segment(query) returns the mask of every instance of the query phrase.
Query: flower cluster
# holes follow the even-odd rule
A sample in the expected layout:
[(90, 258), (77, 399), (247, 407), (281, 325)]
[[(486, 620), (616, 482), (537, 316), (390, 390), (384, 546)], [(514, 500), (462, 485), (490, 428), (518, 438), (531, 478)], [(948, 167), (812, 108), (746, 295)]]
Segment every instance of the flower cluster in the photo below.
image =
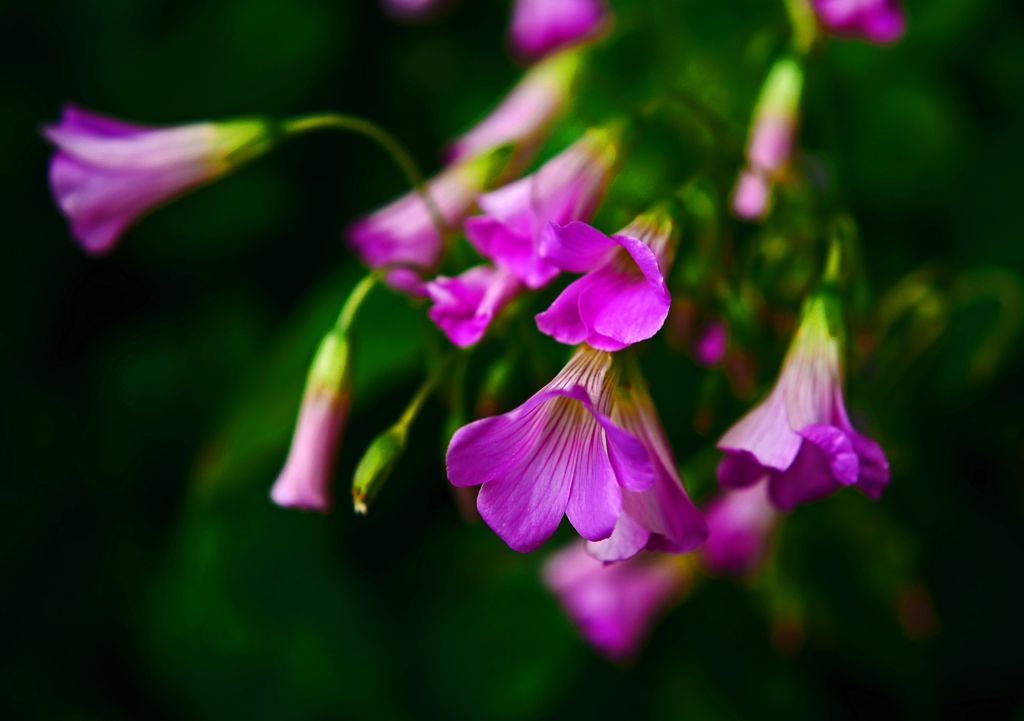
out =
[[(695, 362), (736, 382), (730, 364), (733, 322), (742, 330), (755, 313), (735, 311), (750, 288), (732, 292), (726, 262), (710, 282), (720, 306), (697, 309), (675, 280), (687, 210), (679, 208), (677, 188), (656, 189), (649, 205), (619, 203), (613, 226), (598, 212), (629, 151), (627, 121), (611, 118), (576, 135), (527, 173), (555, 126), (571, 109), (579, 76), (587, 71), (587, 48), (613, 28), (611, 12), (602, 0), (516, 0), (507, 39), (516, 57), (535, 62), (496, 106), (445, 148), (442, 168), (424, 181), (397, 142), (367, 120), (335, 114), (282, 121), (253, 119), (159, 127), (128, 124), (68, 105), (60, 122), (43, 130), (57, 149), (49, 169), (54, 198), (71, 225), (71, 234), (89, 254), (108, 253), (127, 230), (155, 208), (267, 152), (277, 139), (328, 126), (361, 133), (380, 143), (407, 173), (413, 189), (349, 224), (343, 233), (349, 248), (369, 270), (320, 344), (312, 363), (287, 459), (269, 497), (279, 506), (326, 512), (333, 506), (335, 468), (352, 395), (352, 324), (361, 302), (379, 281), (404, 294), (460, 350), (497, 337), (512, 346), (499, 319), (506, 316), (570, 348), (566, 366), (518, 407), (453, 427), (446, 455), (446, 475), (454, 487), (475, 489), (478, 515), (515, 551), (534, 552), (556, 533), (564, 515), (581, 538), (547, 560), (543, 579), (594, 648), (618, 662), (634, 657), (659, 615), (689, 588), (698, 567), (713, 575), (754, 575), (769, 556), (782, 515), (851, 485), (877, 501), (891, 478), (882, 446), (854, 429), (845, 406), (845, 338), (840, 265), (848, 249), (833, 237), (822, 282), (804, 287), (801, 315), (773, 388), (719, 438), (718, 490), (697, 505), (691, 500), (634, 347), (656, 337), (673, 311)], [(773, 188), (795, 174), (804, 58), (787, 54), (772, 65), (753, 111), (743, 163), (730, 201), (740, 219), (761, 221), (771, 214)], [(458, 360), (438, 361), (398, 422), (374, 440), (356, 468), (353, 493), (357, 511), (365, 513), (403, 451), (416, 416), (436, 388), (460, 385), (464, 374), (447, 372)], [(887, 44), (902, 35), (906, 19), (895, 0), (814, 0), (811, 8), (828, 31)], [(387, 0), (388, 13), (405, 20), (429, 18), (445, 3)], [(682, 275), (702, 272), (711, 260), (690, 250)], [(467, 358), (469, 351), (451, 351), (449, 359)]]

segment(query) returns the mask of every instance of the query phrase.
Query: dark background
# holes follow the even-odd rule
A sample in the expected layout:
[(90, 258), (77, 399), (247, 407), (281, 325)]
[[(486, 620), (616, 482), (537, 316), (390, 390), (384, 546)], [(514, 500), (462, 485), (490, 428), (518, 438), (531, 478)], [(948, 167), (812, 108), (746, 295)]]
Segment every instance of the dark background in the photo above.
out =
[[(479, 116), (519, 74), (502, 45), (506, 3), (470, 0), (431, 25), (405, 28), (388, 22), (370, 0), (94, 0), (90, 2), (0, 0), (0, 613), (0, 714), (9, 719), (331, 718), (975, 718), (1024, 719), (1024, 621), (1021, 614), (1024, 501), (1022, 346), (1016, 337), (996, 354), (993, 373), (972, 373), (972, 354), (995, 324), (1013, 316), (1017, 275), (1024, 267), (1024, 5), (1010, 0), (910, 0), (910, 33), (895, 49), (836, 41), (815, 55), (808, 73), (804, 143), (835, 173), (838, 201), (858, 220), (872, 286), (879, 297), (920, 266), (931, 268), (949, 294), (918, 328), (928, 339), (898, 373), (852, 379), (893, 462), (894, 482), (879, 505), (850, 493), (802, 509), (786, 523), (771, 567), (754, 582), (707, 580), (662, 624), (639, 662), (626, 669), (607, 664), (580, 642), (536, 577), (544, 553), (516, 555), (485, 527), (464, 525), (450, 500), (440, 461), (443, 408), (429, 405), (404, 459), (367, 519), (349, 514), (343, 488), (365, 444), (396, 417), (420, 377), (420, 322), (400, 297), (375, 292), (361, 324), (356, 406), (339, 466), (341, 506), (328, 518), (278, 510), (265, 497), (284, 456), (308, 359), (359, 270), (339, 239), (343, 223), (404, 189), (402, 178), (376, 148), (356, 137), (321, 135), (304, 138), (145, 219), (108, 259), (88, 259), (73, 245), (45, 187), (48, 148), (37, 133), (66, 99), (138, 122), (175, 122), (253, 113), (295, 114), (333, 108), (378, 120), (406, 142), (425, 169), (437, 169), (437, 148)], [(621, 21), (595, 66), (613, 103), (628, 103), (662, 82), (681, 87), (713, 107), (740, 140), (760, 81), (788, 33), (780, 3), (757, 0), (612, 2)], [(657, 402), (690, 481), (699, 486), (703, 467), (692, 415), (710, 374), (667, 355), (657, 338), (646, 362)], [(627, 166), (608, 203), (644, 203), (664, 174), (686, 177), (690, 159), (665, 151)], [(1005, 304), (954, 302), (960, 278), (974, 278), (986, 290), (1006, 281)], [(604, 112), (594, 88), (555, 145)]]

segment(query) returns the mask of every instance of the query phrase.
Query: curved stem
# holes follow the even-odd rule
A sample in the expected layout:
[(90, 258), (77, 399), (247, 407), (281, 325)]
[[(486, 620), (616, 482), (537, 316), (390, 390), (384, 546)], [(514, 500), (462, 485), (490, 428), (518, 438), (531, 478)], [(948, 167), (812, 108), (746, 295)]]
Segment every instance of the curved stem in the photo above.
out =
[(447, 223), (433, 199), (418, 167), (411, 155), (399, 141), (387, 131), (371, 121), (354, 116), (338, 113), (329, 112), (306, 115), (284, 120), (281, 127), (284, 135), (297, 135), (318, 130), (332, 129), (357, 133), (374, 141), (395, 161), (410, 184), (419, 195), (427, 207), (433, 222), (443, 241), (450, 232)]
[(335, 329), (343, 335), (347, 334), (357, 312), (362, 303), (379, 279), (379, 273), (373, 272), (364, 277), (353, 289), (342, 308), (335, 325)]

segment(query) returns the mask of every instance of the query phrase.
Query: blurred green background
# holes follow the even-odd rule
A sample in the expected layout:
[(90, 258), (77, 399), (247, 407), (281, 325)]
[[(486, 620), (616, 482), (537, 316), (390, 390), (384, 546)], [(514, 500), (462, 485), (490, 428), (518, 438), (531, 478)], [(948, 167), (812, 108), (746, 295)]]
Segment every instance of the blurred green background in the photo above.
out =
[[(45, 186), (48, 149), (37, 133), (66, 100), (139, 122), (172, 122), (246, 114), (339, 110), (374, 118), (406, 142), (425, 169), (437, 169), (437, 150), (494, 102), (520, 73), (503, 50), (506, 2), (468, 0), (429, 26), (395, 26), (368, 0), (0, 0), (0, 319), (0, 654), (0, 716), (47, 719), (267, 719), (804, 718), (1024, 719), (1024, 480), (1022, 343), (1014, 338), (988, 376), (971, 372), (971, 354), (1002, 312), (986, 301), (944, 312), (921, 332), (933, 339), (894, 382), (880, 388), (869, 368), (856, 380), (894, 465), (894, 482), (878, 505), (850, 492), (802, 509), (785, 524), (775, 560), (761, 578), (746, 584), (707, 579), (660, 627), (637, 664), (620, 670), (583, 645), (537, 579), (542, 553), (517, 555), (484, 526), (462, 522), (444, 481), (439, 434), (445, 410), (433, 402), (417, 424), (409, 451), (366, 519), (349, 514), (343, 487), (366, 443), (396, 417), (420, 378), (421, 323), (402, 298), (377, 291), (360, 322), (359, 391), (339, 467), (339, 509), (327, 518), (276, 509), (265, 498), (286, 450), (306, 367), (317, 341), (361, 271), (339, 239), (343, 223), (403, 190), (402, 178), (376, 148), (356, 136), (308, 136), (149, 217), (105, 260), (86, 258), (70, 240)], [(874, 291), (880, 295), (922, 265), (941, 278), (967, 271), (980, 283), (1024, 272), (1024, 7), (1011, 0), (909, 0), (909, 35), (893, 49), (836, 41), (812, 58), (803, 144), (835, 177), (838, 202), (857, 218)], [(664, 86), (678, 87), (712, 107), (741, 140), (758, 85), (789, 33), (780, 1), (622, 0), (614, 39), (594, 60), (606, 94), (591, 93), (592, 117)], [(718, 417), (708, 438), (694, 432), (694, 409), (712, 375), (667, 352), (656, 338), (644, 365), (680, 460), (698, 487), (709, 461), (697, 453), (732, 417)], [(662, 178), (669, 142), (628, 166), (612, 197), (642, 205), (661, 183), (679, 183), (703, 161), (695, 150), (668, 163), (682, 175)]]

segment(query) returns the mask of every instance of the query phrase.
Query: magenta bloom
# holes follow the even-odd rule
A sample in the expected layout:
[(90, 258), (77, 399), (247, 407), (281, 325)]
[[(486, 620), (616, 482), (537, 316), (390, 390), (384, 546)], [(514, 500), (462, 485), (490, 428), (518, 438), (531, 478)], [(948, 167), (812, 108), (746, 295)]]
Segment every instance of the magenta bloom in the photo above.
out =
[(812, 0), (812, 4), (821, 23), (829, 31), (837, 35), (861, 38), (879, 44), (889, 44), (895, 42), (901, 38), (906, 28), (906, 16), (900, 0)]
[(540, 247), (546, 235), (552, 232), (551, 224), (564, 225), (576, 220), (589, 220), (603, 197), (618, 151), (618, 128), (601, 130), (590, 130), (577, 142), (547, 162), (534, 173), (478, 198), (477, 202), (485, 214), (467, 218), (464, 227), (467, 238), (481, 254), (513, 273), (529, 288), (543, 287), (559, 273), (559, 269), (540, 258)]
[(684, 594), (692, 577), (692, 571), (679, 557), (645, 554), (623, 562), (606, 564), (592, 558), (585, 550), (583, 542), (575, 542), (555, 553), (546, 562), (543, 569), (543, 580), (550, 592), (556, 597), (582, 637), (600, 653), (614, 662), (627, 662), (638, 654), (654, 626), (666, 610)]
[(349, 382), (349, 344), (333, 331), (324, 338), (310, 370), (298, 419), (285, 465), (270, 492), (270, 499), (279, 506), (328, 513), (333, 506), (334, 494), (333, 490), (335, 465), (349, 411), (351, 392)]
[(775, 527), (780, 515), (769, 499), (767, 477), (745, 488), (729, 491), (714, 499), (704, 507), (709, 530), (708, 540), (700, 549), (702, 561), (709, 571), (716, 574), (741, 576), (754, 573), (760, 569), (768, 550)]
[(99, 255), (110, 251), (128, 228), (153, 209), (186, 192), (210, 181), (268, 149), (270, 144), (266, 124), (255, 120), (198, 123), (178, 126), (156, 127), (127, 123), (67, 104), (64, 108), (60, 122), (44, 128), (43, 133), (58, 149), (51, 162), (49, 173), (50, 186), (56, 202), (71, 224), (71, 234), (87, 253)]
[(797, 505), (822, 498), (844, 486), (855, 485), (868, 496), (877, 500), (890, 480), (889, 465), (881, 446), (856, 432), (850, 422), (844, 405), (840, 351), (841, 329), (831, 326), (841, 315), (841, 309), (830, 307), (833, 301), (822, 292), (805, 301), (801, 324), (792, 343), (777, 381), (769, 396), (728, 430), (717, 444), (726, 454), (718, 469), (719, 482), (725, 488), (740, 488), (753, 484), (768, 475), (770, 500), (779, 508), (790, 510)]
[(714, 367), (724, 361), (728, 348), (728, 330), (724, 322), (719, 319), (711, 319), (706, 323), (697, 336), (694, 343), (693, 352), (698, 363), (707, 368)]
[(671, 299), (664, 278), (671, 266), (673, 251), (671, 239), (673, 223), (666, 215), (653, 214), (641, 216), (617, 235), (609, 237), (580, 221), (560, 227), (554, 224), (542, 242), (540, 254), (544, 261), (561, 270), (587, 273), (567, 287), (547, 310), (535, 316), (538, 328), (560, 342), (573, 345), (583, 342), (600, 350), (615, 351), (651, 337), (662, 327), (668, 315)]
[(381, 7), (388, 16), (400, 22), (415, 22), (429, 19), (438, 14), (451, 4), (451, 0), (381, 0)]
[(643, 443), (610, 419), (614, 378), (608, 375), (612, 355), (582, 345), (558, 376), (520, 407), (503, 415), (476, 421), (456, 431), (447, 453), (447, 477), (456, 486), (482, 485), (477, 504), (482, 518), (513, 549), (524, 552), (535, 550), (554, 532), (564, 513), (582, 537), (594, 541), (610, 537), (624, 508), (623, 490), (642, 492), (653, 488), (657, 476)]
[(580, 57), (578, 51), (568, 51), (548, 58), (531, 68), (504, 99), (493, 110), (471, 129), (453, 141), (446, 151), (446, 161), (451, 162), (470, 157), (491, 149), (506, 145), (515, 145), (515, 154), (510, 163), (512, 169), (522, 170), (541, 142), (550, 126), (564, 111), (580, 67)]
[(704, 542), (708, 535), (708, 524), (689, 498), (683, 486), (672, 450), (653, 403), (645, 388), (646, 382), (636, 369), (627, 382), (616, 389), (611, 418), (614, 422), (640, 440), (653, 464), (656, 478), (653, 486), (648, 491), (622, 490), (622, 512), (609, 539), (587, 543), (587, 551), (597, 559), (608, 562), (631, 558), (643, 549), (677, 554), (689, 552)]
[(794, 152), (799, 121), (799, 107), (803, 81), (802, 69), (795, 60), (787, 58), (776, 62), (766, 79), (754, 113), (746, 149), (748, 167), (740, 173), (733, 195), (733, 209), (737, 216), (749, 220), (759, 219), (767, 213), (772, 185), (785, 169)]
[[(437, 264), (444, 250), (444, 241), (426, 204), (417, 192), (410, 191), (392, 202), (349, 225), (345, 233), (349, 245), (365, 264), (374, 269), (389, 266), (410, 266), (427, 270)], [(485, 162), (478, 160), (450, 165), (427, 183), (427, 190), (446, 224), (455, 228), (473, 208), (475, 194), (483, 189), (487, 174)]]
[(561, 47), (588, 39), (597, 34), (606, 24), (608, 17), (607, 7), (602, 0), (515, 0), (509, 31), (509, 44), (515, 55), (525, 60), (535, 59)]
[(481, 265), (470, 269), (455, 278), (439, 276), (425, 285), (426, 292), (434, 303), (429, 312), (429, 316), (445, 333), (452, 343), (460, 347), (468, 347), (478, 342), (495, 316), (518, 294), (522, 287), (518, 280), (510, 272), (488, 265)]

